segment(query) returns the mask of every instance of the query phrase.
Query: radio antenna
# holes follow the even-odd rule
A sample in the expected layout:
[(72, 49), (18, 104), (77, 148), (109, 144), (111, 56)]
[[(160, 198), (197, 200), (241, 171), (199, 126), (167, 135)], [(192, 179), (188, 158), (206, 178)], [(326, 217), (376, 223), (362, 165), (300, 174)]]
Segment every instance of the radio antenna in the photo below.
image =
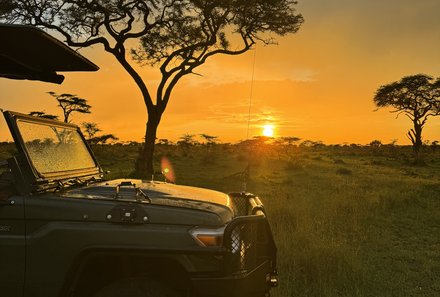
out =
[(249, 101), (248, 112), (248, 116), (247, 131), (246, 140), (250, 139), (249, 138), (250, 128), (251, 115), (252, 101), (253, 92), (254, 78), (255, 73), (256, 55), (257, 49), (255, 44), (255, 46), (253, 58), (253, 62), (251, 79), (250, 90)]
[[(248, 118), (247, 129), (246, 140), (249, 140), (250, 127), (251, 117), (252, 100), (253, 94), (254, 77), (255, 73), (256, 56), (257, 48), (256, 43), (255, 45), (253, 59), (252, 73), (251, 77), (250, 92), (249, 97)], [(250, 162), (248, 158), (248, 163), (243, 173), (243, 179), (242, 192), (246, 192), (247, 190), (247, 185), (249, 176)], [(248, 157), (249, 159), (249, 155), (248, 153)]]

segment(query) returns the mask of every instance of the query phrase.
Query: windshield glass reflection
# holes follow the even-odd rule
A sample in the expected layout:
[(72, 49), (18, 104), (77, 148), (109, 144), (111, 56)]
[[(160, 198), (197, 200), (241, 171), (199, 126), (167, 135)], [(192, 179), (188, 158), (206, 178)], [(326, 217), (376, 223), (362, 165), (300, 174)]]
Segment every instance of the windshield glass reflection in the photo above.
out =
[(31, 161), (36, 169), (41, 174), (82, 169), (96, 167), (95, 163), (77, 130), (73, 128), (60, 127), (43, 124), (32, 123), (24, 121), (18, 121), (17, 123)]

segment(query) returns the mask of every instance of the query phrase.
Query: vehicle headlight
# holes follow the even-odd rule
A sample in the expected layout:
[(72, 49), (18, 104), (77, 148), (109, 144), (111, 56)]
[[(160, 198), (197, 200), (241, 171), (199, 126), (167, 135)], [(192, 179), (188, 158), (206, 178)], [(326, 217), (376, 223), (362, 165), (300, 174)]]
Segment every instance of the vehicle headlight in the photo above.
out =
[(219, 228), (206, 228), (198, 227), (194, 228), (189, 231), (190, 234), (195, 240), (199, 245), (206, 247), (213, 247), (218, 246), (216, 247), (222, 246), (223, 242), (223, 238), (224, 234), (225, 226), (223, 226)]

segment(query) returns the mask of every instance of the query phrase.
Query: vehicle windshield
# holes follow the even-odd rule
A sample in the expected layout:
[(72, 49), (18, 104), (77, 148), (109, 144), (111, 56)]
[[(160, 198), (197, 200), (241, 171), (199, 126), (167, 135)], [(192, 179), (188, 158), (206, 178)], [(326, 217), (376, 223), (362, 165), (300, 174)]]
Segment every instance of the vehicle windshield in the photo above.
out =
[(81, 136), (75, 128), (61, 127), (54, 125), (39, 123), (33, 123), (21, 120), (17, 120), (17, 124), (19, 129), (29, 156), (30, 160), (39, 174), (44, 175), (50, 173), (91, 168), (96, 167), (95, 162), (87, 148)]

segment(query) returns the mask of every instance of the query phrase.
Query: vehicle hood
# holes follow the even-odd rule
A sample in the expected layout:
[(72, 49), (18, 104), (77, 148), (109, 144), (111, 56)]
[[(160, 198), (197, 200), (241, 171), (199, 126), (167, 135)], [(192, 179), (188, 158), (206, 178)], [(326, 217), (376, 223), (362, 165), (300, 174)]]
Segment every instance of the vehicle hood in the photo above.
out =
[[(172, 206), (177, 207), (183, 207), (215, 211), (217, 207), (227, 208), (232, 211), (232, 207), (230, 197), (226, 194), (216, 191), (202, 188), (186, 186), (154, 181), (149, 181), (130, 179), (116, 179), (118, 180), (107, 181), (98, 183), (84, 187), (66, 191), (63, 196), (79, 198), (114, 200), (119, 201), (149, 203), (148, 199), (151, 200), (151, 204)], [(140, 189), (148, 198), (144, 198), (136, 193), (136, 189)], [(132, 186), (126, 186), (131, 183)], [(118, 186), (120, 191), (117, 192)]]

